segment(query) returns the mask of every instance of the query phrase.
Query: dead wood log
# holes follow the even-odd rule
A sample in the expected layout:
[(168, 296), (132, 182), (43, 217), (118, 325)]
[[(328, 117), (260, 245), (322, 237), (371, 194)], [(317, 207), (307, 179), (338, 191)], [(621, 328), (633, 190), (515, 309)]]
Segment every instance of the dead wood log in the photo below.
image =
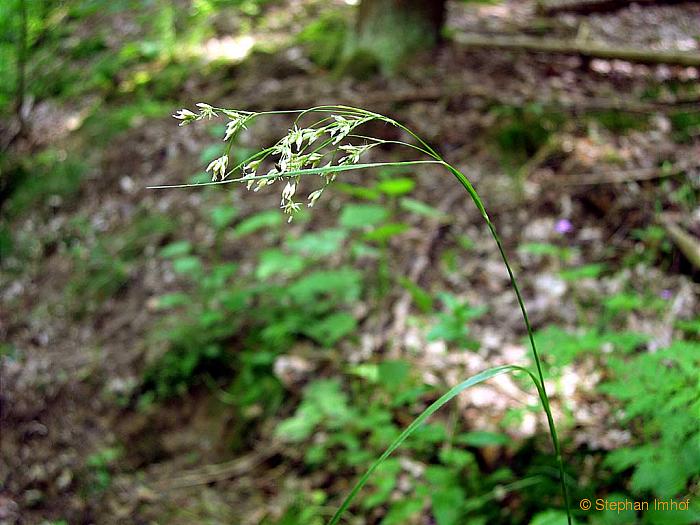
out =
[(160, 492), (225, 481), (254, 471), (255, 468), (279, 452), (277, 445), (262, 451), (254, 451), (244, 456), (223, 463), (206, 465), (202, 467), (189, 470), (173, 477), (166, 477), (154, 480), (151, 484), (154, 489)]
[(586, 42), (579, 42), (571, 40), (517, 36), (470, 34), (456, 34), (453, 41), (467, 48), (483, 48), (574, 55), (611, 60), (615, 59), (638, 63), (675, 65), (689, 67), (700, 67), (700, 52), (691, 51), (666, 50), (662, 51), (642, 48), (626, 47), (614, 47)]
[(552, 181), (559, 186), (586, 186), (601, 185), (622, 184), (630, 182), (639, 182), (665, 178), (681, 175), (691, 168), (691, 163), (679, 163), (669, 168), (665, 169), (657, 167), (615, 171), (605, 171), (590, 173), (559, 175)]
[(588, 98), (581, 100), (567, 100), (532, 98), (510, 95), (506, 93), (498, 93), (494, 90), (477, 86), (467, 86), (460, 88), (459, 93), (439, 88), (431, 88), (402, 91), (363, 96), (351, 101), (355, 106), (364, 104), (371, 107), (388, 104), (410, 104), (420, 102), (430, 102), (438, 100), (444, 100), (452, 103), (470, 99), (479, 99), (484, 100), (488, 103), (512, 106), (523, 106), (531, 104), (535, 104), (549, 110), (570, 112), (575, 114), (602, 111), (618, 111), (628, 113), (642, 114), (697, 110), (700, 106), (700, 97), (677, 98), (643, 102), (633, 100), (605, 98)]
[(667, 233), (679, 250), (696, 269), (700, 270), (700, 241), (688, 233), (669, 217), (663, 215), (659, 220)]
[(542, 2), (538, 3), (538, 12), (543, 15), (548, 16), (553, 16), (562, 13), (570, 13), (586, 15), (589, 14), (615, 11), (626, 7), (632, 4), (636, 4), (643, 7), (655, 5), (666, 5), (690, 2), (695, 2), (698, 0), (572, 0), (574, 1), (554, 2)]

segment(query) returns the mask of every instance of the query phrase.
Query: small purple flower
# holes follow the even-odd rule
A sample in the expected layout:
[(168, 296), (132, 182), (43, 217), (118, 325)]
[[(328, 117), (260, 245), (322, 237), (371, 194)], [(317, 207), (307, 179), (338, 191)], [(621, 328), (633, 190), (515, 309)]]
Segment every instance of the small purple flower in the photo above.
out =
[(559, 219), (555, 225), (555, 231), (560, 234), (564, 234), (572, 232), (574, 228), (573, 224), (567, 219)]
[(665, 300), (669, 300), (672, 298), (672, 294), (671, 290), (667, 289), (661, 290), (660, 297)]

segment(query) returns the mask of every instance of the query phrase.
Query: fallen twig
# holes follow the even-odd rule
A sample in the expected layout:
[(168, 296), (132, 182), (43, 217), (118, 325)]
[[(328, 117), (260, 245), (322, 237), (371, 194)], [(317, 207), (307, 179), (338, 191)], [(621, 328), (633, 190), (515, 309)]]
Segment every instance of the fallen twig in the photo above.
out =
[(698, 110), (700, 103), (700, 97), (691, 97), (667, 99), (645, 102), (626, 99), (598, 98), (588, 98), (576, 101), (568, 100), (529, 98), (497, 93), (493, 90), (476, 86), (464, 86), (455, 92), (440, 88), (431, 88), (385, 93), (374, 95), (364, 95), (353, 102), (363, 102), (369, 105), (375, 106), (383, 104), (406, 104), (439, 100), (447, 100), (451, 102), (473, 99), (480, 99), (495, 104), (513, 106), (537, 105), (550, 110), (577, 113), (587, 113), (599, 111), (617, 111), (640, 114), (661, 113), (689, 110)]
[(674, 176), (681, 174), (687, 171), (688, 167), (683, 165), (675, 165), (670, 168), (657, 167), (626, 170), (596, 172), (558, 176), (555, 178), (554, 183), (561, 186), (578, 186), (595, 185), (620, 184), (628, 182), (645, 181)]
[(555, 2), (542, 2), (538, 3), (538, 12), (546, 16), (551, 16), (563, 13), (588, 14), (615, 11), (626, 7), (632, 4), (636, 4), (640, 6), (667, 5), (688, 2), (693, 2), (698, 0), (572, 0), (574, 1)]
[(700, 53), (687, 51), (663, 51), (640, 48), (626, 47), (611, 47), (593, 43), (549, 38), (538, 38), (522, 36), (515, 36), (471, 34), (455, 34), (454, 41), (463, 46), (471, 48), (486, 48), (577, 55), (593, 58), (625, 60), (631, 62), (651, 64), (661, 64), (700, 67)]
[(668, 216), (661, 216), (660, 221), (666, 231), (671, 239), (681, 252), (696, 269), (700, 270), (700, 241), (689, 234), (674, 222)]
[(263, 451), (255, 451), (242, 457), (227, 462), (216, 464), (212, 464), (187, 471), (182, 475), (171, 478), (158, 480), (153, 483), (153, 489), (160, 491), (166, 491), (224, 481), (253, 471), (254, 468), (279, 452), (275, 447), (271, 447)]

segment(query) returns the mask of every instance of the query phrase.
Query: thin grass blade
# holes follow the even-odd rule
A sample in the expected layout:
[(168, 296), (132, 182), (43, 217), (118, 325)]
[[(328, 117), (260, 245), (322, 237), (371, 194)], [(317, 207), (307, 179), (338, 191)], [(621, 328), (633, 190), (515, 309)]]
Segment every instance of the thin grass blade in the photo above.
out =
[(455, 386), (428, 407), (393, 441), (385, 451), (369, 468), (356, 484), (328, 523), (328, 525), (336, 525), (342, 516), (349, 507), (354, 499), (367, 482), (376, 469), (397, 449), (403, 444), (406, 439), (434, 413), (451, 400), (465, 390), (501, 374), (512, 372), (523, 372), (529, 375), (539, 390), (540, 388), (537, 380), (531, 372), (519, 366), (513, 365), (505, 365), (485, 370), (469, 378)]

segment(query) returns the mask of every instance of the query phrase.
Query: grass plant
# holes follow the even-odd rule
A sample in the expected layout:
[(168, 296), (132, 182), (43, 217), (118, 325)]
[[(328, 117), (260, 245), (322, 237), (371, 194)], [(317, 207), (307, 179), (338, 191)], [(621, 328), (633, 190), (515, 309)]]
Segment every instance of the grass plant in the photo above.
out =
[[(523, 373), (530, 377), (538, 392), (541, 404), (546, 416), (558, 467), (562, 494), (566, 509), (568, 525), (573, 523), (561, 448), (547, 393), (540, 359), (532, 328), (519, 287), (500, 238), (477, 192), (468, 178), (409, 128), (394, 119), (364, 109), (339, 105), (320, 106), (298, 110), (252, 112), (224, 109), (199, 102), (197, 113), (184, 108), (173, 115), (183, 126), (201, 120), (222, 117), (228, 119), (224, 139), (226, 146), (224, 154), (211, 162), (206, 170), (212, 173), (212, 182), (161, 186), (151, 188), (184, 188), (241, 183), (256, 191), (277, 183), (284, 184), (281, 194), (280, 207), (291, 222), (302, 206), (297, 197), (302, 178), (316, 179), (317, 187), (306, 196), (306, 207), (313, 207), (328, 185), (334, 182), (338, 174), (346, 171), (375, 168), (439, 165), (454, 176), (471, 198), (492, 235), (507, 271), (522, 314), (535, 364), (534, 371), (515, 365), (493, 367), (474, 375), (452, 388), (421, 413), (389, 446), (361, 477), (327, 524), (336, 525), (375, 470), (429, 417), (465, 389), (504, 373)], [(229, 170), (229, 161), (236, 135), (260, 117), (272, 115), (289, 115), (294, 117), (292, 128), (276, 143), (259, 151)], [(422, 155), (421, 159), (390, 162), (360, 162), (370, 149), (380, 145), (393, 145), (408, 148)], [(370, 122), (380, 122), (401, 129), (411, 142), (388, 140), (359, 134), (358, 129)]]

